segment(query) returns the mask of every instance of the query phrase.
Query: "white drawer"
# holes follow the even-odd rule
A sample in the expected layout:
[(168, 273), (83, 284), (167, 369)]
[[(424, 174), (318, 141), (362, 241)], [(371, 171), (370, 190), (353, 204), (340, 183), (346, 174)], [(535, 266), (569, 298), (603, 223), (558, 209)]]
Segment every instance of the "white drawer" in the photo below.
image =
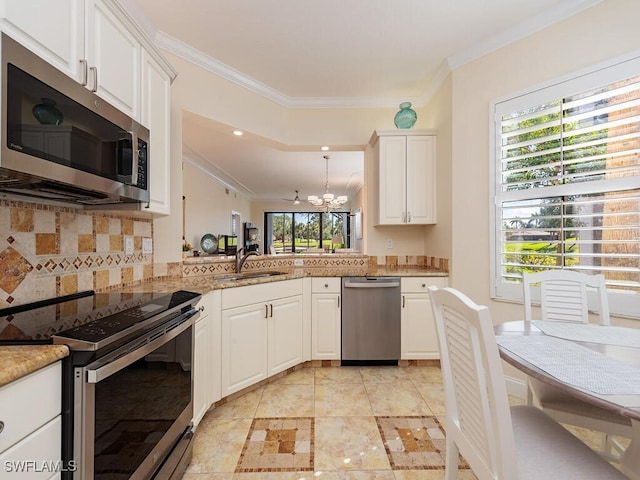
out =
[(312, 293), (340, 293), (341, 289), (341, 277), (316, 277), (312, 279)]
[(200, 311), (200, 315), (196, 321), (196, 323), (205, 318), (211, 313), (212, 309), (212, 304), (213, 292), (208, 293), (203, 295), (196, 305), (196, 308)]
[(431, 286), (442, 288), (446, 287), (448, 283), (448, 277), (401, 277), (401, 293), (428, 293), (428, 287)]
[(44, 425), (60, 414), (62, 397), (61, 392), (61, 362), (57, 362), (0, 388), (0, 421), (4, 423), (4, 427), (0, 433), (0, 453), (4, 451)]
[(52, 478), (59, 478), (55, 472), (62, 469), (61, 454), (61, 416), (59, 415), (30, 435), (23, 439), (11, 448), (0, 454), (0, 467), (10, 480), (48, 480)]

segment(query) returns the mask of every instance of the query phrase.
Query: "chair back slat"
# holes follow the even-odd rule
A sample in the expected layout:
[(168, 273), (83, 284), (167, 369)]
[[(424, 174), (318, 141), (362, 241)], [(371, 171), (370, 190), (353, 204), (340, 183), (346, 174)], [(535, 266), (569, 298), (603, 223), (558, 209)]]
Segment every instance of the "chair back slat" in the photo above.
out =
[(566, 270), (549, 270), (535, 273), (523, 273), (524, 302), (525, 306), (525, 320), (532, 320), (532, 289), (533, 285), (539, 285), (541, 316), (541, 320), (585, 323), (589, 323), (589, 291), (595, 291), (592, 295), (598, 300), (591, 303), (598, 310), (600, 318), (600, 324), (607, 326), (610, 322), (604, 275), (594, 275)]
[(462, 294), (452, 289), (438, 289), (431, 286), (430, 291), (440, 347), (447, 416), (446, 433), (458, 447), (461, 454), (472, 467), (473, 471), (480, 480), (494, 478), (517, 479), (513, 434), (506, 389), (491, 320), (487, 308), (478, 306)]

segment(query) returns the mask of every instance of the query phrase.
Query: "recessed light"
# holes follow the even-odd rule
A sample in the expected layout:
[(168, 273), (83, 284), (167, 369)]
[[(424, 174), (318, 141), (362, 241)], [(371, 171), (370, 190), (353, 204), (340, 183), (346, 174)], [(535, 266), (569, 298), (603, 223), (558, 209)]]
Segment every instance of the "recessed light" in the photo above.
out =
[(243, 132), (239, 130), (234, 130), (233, 133), (235, 136), (242, 136), (243, 134)]
[(323, 151), (328, 151), (329, 149), (329, 147), (327, 146), (322, 146), (321, 149)]

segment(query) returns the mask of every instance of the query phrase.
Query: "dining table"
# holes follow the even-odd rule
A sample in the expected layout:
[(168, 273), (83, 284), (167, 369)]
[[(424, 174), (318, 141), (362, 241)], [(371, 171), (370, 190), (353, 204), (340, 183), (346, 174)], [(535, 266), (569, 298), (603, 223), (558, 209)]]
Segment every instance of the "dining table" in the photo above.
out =
[(630, 442), (620, 457), (620, 466), (625, 475), (635, 480), (640, 480), (640, 329), (603, 325), (537, 320), (529, 321), (515, 320), (494, 325), (494, 329), (500, 355), (503, 360), (530, 377), (550, 386), (574, 398), (629, 419), (632, 425)]

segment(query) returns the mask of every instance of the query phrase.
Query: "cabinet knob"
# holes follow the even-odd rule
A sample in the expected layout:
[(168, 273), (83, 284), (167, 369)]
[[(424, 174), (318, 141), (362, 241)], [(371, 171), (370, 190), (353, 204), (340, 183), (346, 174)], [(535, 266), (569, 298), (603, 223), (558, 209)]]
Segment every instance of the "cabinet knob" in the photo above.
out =
[(325, 288), (328, 288), (328, 284), (326, 282), (324, 285)]
[(3, 430), (5, 425), (3, 421), (0, 421), (0, 432), (1, 434)]
[(424, 282), (421, 286), (423, 287), (421, 288), (425, 288), (426, 286), (426, 285)]
[(205, 308), (204, 306), (200, 306), (199, 309), (200, 312), (204, 312)]

